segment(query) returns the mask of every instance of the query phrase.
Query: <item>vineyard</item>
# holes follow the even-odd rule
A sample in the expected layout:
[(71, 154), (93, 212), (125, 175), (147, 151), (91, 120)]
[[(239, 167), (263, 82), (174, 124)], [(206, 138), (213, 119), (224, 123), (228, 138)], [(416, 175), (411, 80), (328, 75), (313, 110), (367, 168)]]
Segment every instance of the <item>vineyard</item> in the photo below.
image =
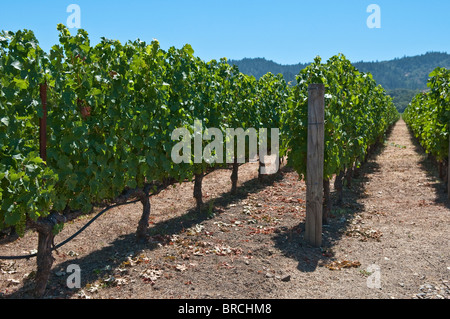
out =
[[(37, 241), (26, 241), (27, 245), (37, 245), (37, 251), (26, 255), (0, 253), (5, 260), (36, 258), (37, 267), (32, 277), (34, 296), (41, 297), (48, 293), (47, 284), (54, 281), (51, 267), (77, 255), (60, 253), (63, 243), (70, 247), (73, 237), (57, 246), (54, 239), (67, 238), (77, 230), (72, 226), (86, 224), (86, 216), (96, 219), (108, 211), (108, 216), (98, 220), (83, 233), (98, 232), (105, 237), (80, 239), (81, 247), (90, 246), (90, 255), (95, 256), (96, 241), (118, 241), (123, 230), (104, 223), (108, 220), (129, 230), (130, 225), (135, 224), (135, 236), (121, 242), (126, 252), (149, 250), (157, 255), (149, 257), (144, 253), (134, 253), (122, 259), (114, 257), (113, 268), (92, 271), (100, 276), (117, 268), (120, 274), (93, 279), (85, 285), (95, 292), (100, 286), (120, 288), (127, 284), (124, 273), (129, 274), (128, 268), (150, 266), (139, 270), (139, 281), (154, 288), (157, 281), (184, 276), (182, 290), (205, 273), (188, 276), (189, 268), (201, 268), (192, 258), (211, 255), (224, 260), (204, 261), (207, 266), (216, 265), (221, 278), (229, 278), (221, 271), (232, 270), (234, 260), (246, 256), (244, 268), (258, 255), (249, 242), (258, 237), (260, 257), (268, 258), (275, 254), (262, 244), (265, 236), (276, 236), (279, 244), (290, 240), (285, 256), (298, 256), (298, 250), (309, 250), (305, 260), (337, 256), (328, 247), (331, 235), (343, 236), (338, 220), (350, 220), (350, 212), (361, 210), (357, 204), (361, 181), (373, 173), (370, 165), (388, 143), (385, 139), (403, 123), (391, 99), (371, 75), (359, 71), (342, 55), (336, 55), (324, 63), (319, 57), (296, 76), (297, 83), (287, 83), (281, 75), (266, 74), (259, 79), (243, 74), (225, 59), (206, 62), (195, 56), (191, 45), (164, 51), (156, 40), (148, 44), (138, 40), (125, 43), (104, 38), (95, 46), (91, 46), (87, 32), (81, 29), (73, 36), (64, 25), (58, 25), (60, 42), (47, 53), (42, 50), (32, 31), (0, 32), (0, 231), (19, 237), (13, 245), (37, 232)], [(298, 225), (304, 214), (308, 151), (308, 127), (313, 124), (308, 121), (308, 90), (312, 84), (321, 84), (325, 87), (324, 144), (323, 174), (325, 243), (321, 249), (294, 246), (304, 232)], [(427, 151), (441, 163), (441, 178), (447, 164), (449, 148), (448, 71), (440, 68), (431, 74), (430, 92), (418, 95), (405, 112), (403, 118)], [(241, 157), (238, 138), (222, 141), (211, 127), (223, 132), (240, 128), (247, 133), (253, 130), (258, 133), (259, 163), (253, 159), (252, 146), (246, 144)], [(357, 245), (367, 242), (379, 242), (381, 232), (359, 225), (344, 232), (349, 239), (358, 238)], [(183, 155), (186, 160), (175, 164), (172, 153), (181, 139), (172, 132), (181, 128), (190, 133), (188, 143), (194, 151)], [(262, 157), (270, 153), (281, 169), (268, 177), (263, 174), (267, 164)], [(265, 279), (280, 279), (278, 285), (292, 281), (290, 276), (263, 269)], [(326, 263), (327, 270), (359, 268), (360, 262)], [(194, 146), (199, 140), (204, 151), (199, 153)], [(271, 129), (279, 129), (279, 144)], [(2, 272), (8, 273), (7, 266), (1, 261)], [(212, 245), (215, 232), (221, 237)], [(244, 240), (235, 231), (245, 232)], [(369, 214), (382, 214), (381, 208)], [(100, 248), (97, 253), (111, 254)], [(261, 269), (251, 274), (258, 277)]]
[(440, 177), (447, 181), (449, 150), (449, 131), (450, 115), (449, 111), (450, 101), (449, 91), (450, 87), (450, 71), (443, 68), (436, 68), (430, 75), (428, 83), (430, 91), (418, 94), (405, 111), (404, 116), (405, 121), (411, 129), (415, 136), (426, 151), (428, 153), (435, 158), (439, 165), (439, 169)]

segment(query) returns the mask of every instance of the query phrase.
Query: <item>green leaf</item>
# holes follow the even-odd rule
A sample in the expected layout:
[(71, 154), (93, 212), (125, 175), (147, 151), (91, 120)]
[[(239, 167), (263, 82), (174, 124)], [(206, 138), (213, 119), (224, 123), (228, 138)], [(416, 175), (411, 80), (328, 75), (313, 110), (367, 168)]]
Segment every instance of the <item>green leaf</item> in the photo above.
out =
[(29, 84), (27, 80), (19, 79), (15, 78), (17, 79), (14, 79), (14, 83), (15, 82), (17, 87), (22, 90), (24, 90), (28, 89)]

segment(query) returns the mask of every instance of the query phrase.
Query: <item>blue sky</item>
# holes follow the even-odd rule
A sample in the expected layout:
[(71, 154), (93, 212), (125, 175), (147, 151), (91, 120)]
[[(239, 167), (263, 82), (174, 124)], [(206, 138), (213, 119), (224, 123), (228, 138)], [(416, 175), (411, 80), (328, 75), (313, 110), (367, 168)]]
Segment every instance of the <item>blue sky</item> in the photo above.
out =
[[(89, 32), (93, 44), (97, 43), (102, 36), (123, 41), (139, 39), (149, 42), (156, 37), (165, 50), (171, 46), (180, 47), (186, 43), (192, 44), (196, 55), (205, 60), (224, 58), (235, 59), (261, 57), (283, 64), (289, 64), (310, 62), (317, 54), (326, 59), (337, 53), (343, 53), (353, 62), (362, 61), (388, 60), (393, 58), (423, 54), (429, 51), (450, 52), (450, 1), (444, 0), (322, 0), (318, 1), (290, 0), (230, 0), (226, 1), (206, 0), (130, 0), (124, 1), (108, 0), (22, 0), (3, 2), (0, 7), (0, 29), (7, 30), (30, 29), (34, 31), (42, 47), (47, 51), (58, 42), (57, 23), (66, 23), (70, 14), (65, 11), (70, 4), (78, 4), (81, 9), (81, 27)], [(377, 4), (381, 9), (381, 29), (369, 29), (366, 22), (370, 14), (365, 11), (370, 4)], [(77, 32), (75, 27), (70, 32)]]

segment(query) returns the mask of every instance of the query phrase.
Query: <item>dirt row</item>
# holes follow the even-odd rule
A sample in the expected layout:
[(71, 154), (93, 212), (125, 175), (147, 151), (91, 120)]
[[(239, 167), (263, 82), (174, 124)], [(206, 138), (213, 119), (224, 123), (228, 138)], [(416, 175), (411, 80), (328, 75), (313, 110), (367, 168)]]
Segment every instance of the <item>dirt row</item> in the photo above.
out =
[[(339, 298), (362, 299), (419, 298), (450, 299), (449, 205), (443, 183), (438, 179), (435, 167), (413, 139), (404, 122), (399, 120), (383, 145), (361, 169), (350, 187), (345, 189), (343, 205), (333, 207), (329, 224), (324, 227), (324, 245), (320, 248), (311, 248), (303, 240), (305, 216), (305, 185), (292, 170), (285, 167), (276, 175), (258, 181), (257, 164), (246, 164), (240, 167), (238, 195), (230, 196), (230, 170), (218, 170), (205, 177), (203, 189), (205, 208), (201, 213), (196, 210), (192, 183), (187, 183), (165, 190), (151, 198), (152, 207), (148, 243), (138, 246), (135, 242), (135, 232), (141, 212), (141, 204), (133, 204), (113, 209), (93, 223), (86, 231), (56, 252), (53, 270), (45, 298), (109, 298), (132, 299), (209, 298), (296, 299)], [(0, 261), (0, 298), (30, 298), (35, 270), (35, 259), (15, 261)], [(28, 232), (25, 237), (11, 242), (6, 237), (0, 240), (0, 255), (14, 255), (32, 252), (36, 249), (37, 235)], [(91, 217), (87, 216), (65, 226), (54, 242), (60, 242), (82, 227)], [(81, 288), (67, 288), (67, 281), (71, 274), (66, 268), (74, 264), (81, 268)]]

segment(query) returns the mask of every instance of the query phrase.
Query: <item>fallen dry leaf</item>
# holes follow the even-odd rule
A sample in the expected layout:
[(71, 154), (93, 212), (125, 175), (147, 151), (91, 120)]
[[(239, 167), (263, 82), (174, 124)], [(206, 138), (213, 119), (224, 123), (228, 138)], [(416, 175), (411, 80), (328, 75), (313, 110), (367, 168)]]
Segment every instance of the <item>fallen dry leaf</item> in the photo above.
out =
[(183, 272), (187, 270), (187, 266), (184, 264), (179, 264), (177, 265), (176, 266), (176, 270), (181, 271), (179, 272)]
[(341, 261), (334, 261), (323, 266), (331, 270), (340, 270), (344, 268), (357, 268), (361, 266), (361, 263), (358, 261), (351, 261), (345, 260)]
[(140, 275), (144, 282), (149, 283), (153, 285), (156, 281), (156, 280), (162, 276), (163, 272), (162, 270), (154, 269), (145, 269)]

